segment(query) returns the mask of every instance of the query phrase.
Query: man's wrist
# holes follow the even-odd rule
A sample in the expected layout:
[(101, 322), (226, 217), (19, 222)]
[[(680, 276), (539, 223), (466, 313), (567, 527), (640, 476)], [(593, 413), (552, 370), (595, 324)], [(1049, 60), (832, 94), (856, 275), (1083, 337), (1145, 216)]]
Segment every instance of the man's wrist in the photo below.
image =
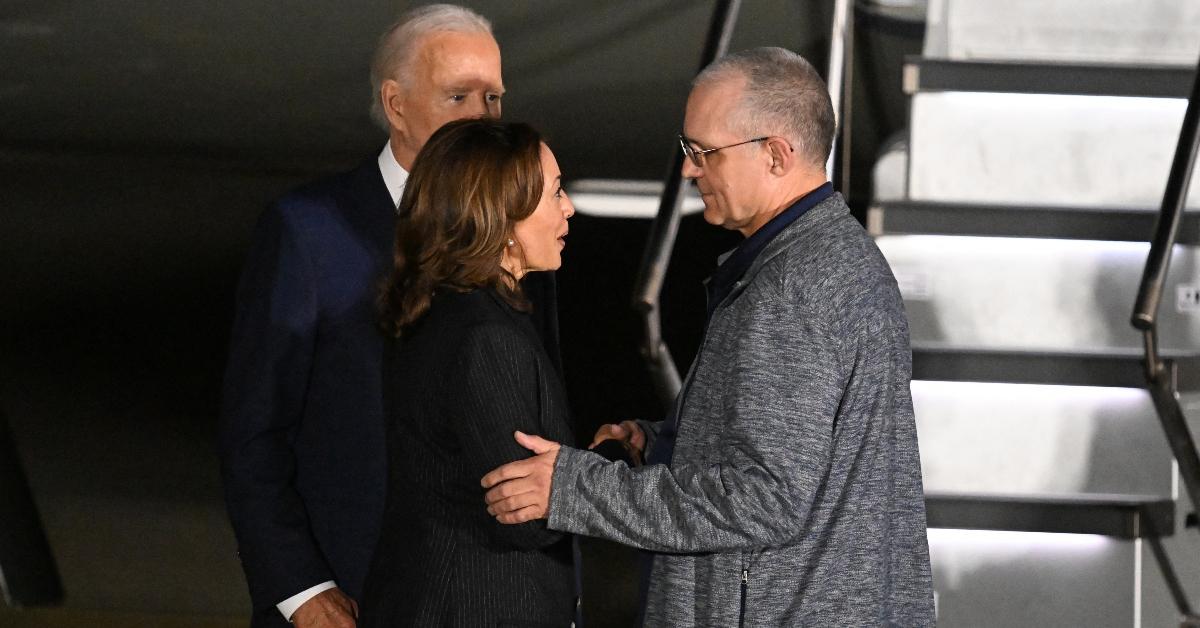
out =
[(336, 582), (330, 580), (311, 587), (277, 604), (277, 608), (284, 618), (290, 622), (292, 617), (299, 608), (310, 599), (323, 592), (337, 587)]

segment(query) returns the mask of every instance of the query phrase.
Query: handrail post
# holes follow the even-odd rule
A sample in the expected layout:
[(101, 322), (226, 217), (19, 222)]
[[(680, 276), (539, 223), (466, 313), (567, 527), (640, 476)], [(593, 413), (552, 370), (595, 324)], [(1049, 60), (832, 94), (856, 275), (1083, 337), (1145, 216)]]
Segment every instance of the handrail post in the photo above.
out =
[[(682, 175), (683, 153), (676, 148), (673, 152), (660, 203), (640, 265), (634, 293), (633, 308), (642, 315), (645, 334), (642, 349), (656, 391), (664, 408), (668, 408), (681, 388), (681, 379), (662, 336), (660, 300), (663, 285), (680, 222), (684, 182)], [(740, 7), (740, 0), (719, 0), (716, 4), (701, 59), (701, 70), (727, 51)]]

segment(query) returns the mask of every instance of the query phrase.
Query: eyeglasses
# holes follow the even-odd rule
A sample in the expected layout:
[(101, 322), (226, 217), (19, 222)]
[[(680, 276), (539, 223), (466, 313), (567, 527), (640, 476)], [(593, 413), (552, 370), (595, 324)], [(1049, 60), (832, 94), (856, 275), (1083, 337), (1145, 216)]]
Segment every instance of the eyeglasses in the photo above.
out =
[(678, 136), (683, 153), (697, 167), (703, 167), (704, 155), (725, 149), (751, 143), (760, 142), (770, 139), (771, 136), (764, 136), (720, 147), (699, 150), (693, 147), (688, 139), (680, 133)]

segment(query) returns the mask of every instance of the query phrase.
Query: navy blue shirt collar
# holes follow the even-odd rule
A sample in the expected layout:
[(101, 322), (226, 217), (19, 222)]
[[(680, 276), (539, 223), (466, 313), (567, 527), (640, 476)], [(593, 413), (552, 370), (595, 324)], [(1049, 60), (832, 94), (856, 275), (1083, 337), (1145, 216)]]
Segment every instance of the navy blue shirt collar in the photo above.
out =
[(752, 234), (727, 256), (707, 282), (706, 288), (708, 296), (707, 311), (709, 319), (717, 306), (732, 290), (736, 282), (740, 280), (769, 242), (787, 227), (834, 193), (832, 182), (827, 182), (803, 196)]

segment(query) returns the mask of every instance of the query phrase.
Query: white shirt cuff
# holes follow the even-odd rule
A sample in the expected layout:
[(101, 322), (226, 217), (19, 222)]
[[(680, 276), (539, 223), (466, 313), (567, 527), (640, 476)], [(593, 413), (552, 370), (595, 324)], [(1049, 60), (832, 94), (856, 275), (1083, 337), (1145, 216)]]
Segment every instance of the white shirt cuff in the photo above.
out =
[(309, 588), (285, 600), (277, 605), (278, 610), (280, 611), (286, 620), (291, 621), (292, 616), (298, 609), (302, 605), (310, 599), (320, 593), (338, 586), (331, 580), (322, 583)]

